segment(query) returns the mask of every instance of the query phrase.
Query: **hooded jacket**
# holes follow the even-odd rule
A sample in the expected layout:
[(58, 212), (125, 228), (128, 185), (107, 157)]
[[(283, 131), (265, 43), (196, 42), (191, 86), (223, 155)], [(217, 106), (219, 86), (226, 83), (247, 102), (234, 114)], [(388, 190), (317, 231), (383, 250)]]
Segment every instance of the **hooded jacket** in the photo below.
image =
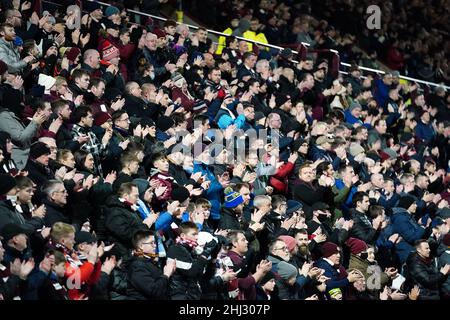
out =
[(420, 226), (415, 220), (413, 215), (410, 214), (405, 208), (393, 207), (393, 213), (391, 217), (391, 223), (393, 227), (393, 232), (398, 234), (404, 239), (400, 244), (396, 246), (398, 256), (402, 264), (405, 262), (411, 251), (413, 251), (413, 245), (415, 241), (421, 239), (425, 233), (425, 229)]

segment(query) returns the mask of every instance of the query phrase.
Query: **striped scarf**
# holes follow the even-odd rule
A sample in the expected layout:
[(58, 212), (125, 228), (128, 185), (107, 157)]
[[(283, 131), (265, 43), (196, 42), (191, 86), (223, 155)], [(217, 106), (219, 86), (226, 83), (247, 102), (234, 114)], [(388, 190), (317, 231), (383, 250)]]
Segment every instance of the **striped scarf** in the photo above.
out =
[(190, 248), (194, 249), (196, 248), (198, 244), (197, 241), (192, 240), (188, 239), (182, 239), (181, 237), (177, 237), (176, 239), (176, 243), (181, 245), (190, 247)]

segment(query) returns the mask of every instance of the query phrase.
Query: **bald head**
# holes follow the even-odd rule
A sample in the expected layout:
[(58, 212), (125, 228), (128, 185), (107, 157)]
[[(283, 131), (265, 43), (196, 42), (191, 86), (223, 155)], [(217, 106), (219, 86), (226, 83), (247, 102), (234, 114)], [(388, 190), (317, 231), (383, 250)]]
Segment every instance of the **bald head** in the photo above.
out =
[(88, 65), (92, 68), (94, 69), (98, 69), (100, 66), (100, 55), (98, 51), (94, 49), (90, 49), (86, 50), (83, 56), (83, 62)]

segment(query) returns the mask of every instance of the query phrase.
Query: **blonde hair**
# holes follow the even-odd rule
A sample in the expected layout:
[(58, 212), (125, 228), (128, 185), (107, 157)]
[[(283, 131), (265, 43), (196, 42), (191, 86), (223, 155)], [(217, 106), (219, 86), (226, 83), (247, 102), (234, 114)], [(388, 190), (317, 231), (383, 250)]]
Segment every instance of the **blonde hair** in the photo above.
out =
[(52, 226), (51, 233), (51, 238), (56, 242), (60, 242), (61, 239), (67, 236), (71, 233), (75, 233), (75, 229), (72, 225), (61, 222), (57, 222)]

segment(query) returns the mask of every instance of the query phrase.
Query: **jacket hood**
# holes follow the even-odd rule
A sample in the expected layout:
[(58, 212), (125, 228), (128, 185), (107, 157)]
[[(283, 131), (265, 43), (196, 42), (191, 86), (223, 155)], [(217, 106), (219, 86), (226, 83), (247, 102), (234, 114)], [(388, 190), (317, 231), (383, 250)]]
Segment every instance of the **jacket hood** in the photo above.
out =
[(392, 216), (391, 218), (395, 220), (395, 214), (399, 213), (408, 214), (409, 216), (409, 212), (405, 209), (400, 207), (396, 207), (392, 208)]

